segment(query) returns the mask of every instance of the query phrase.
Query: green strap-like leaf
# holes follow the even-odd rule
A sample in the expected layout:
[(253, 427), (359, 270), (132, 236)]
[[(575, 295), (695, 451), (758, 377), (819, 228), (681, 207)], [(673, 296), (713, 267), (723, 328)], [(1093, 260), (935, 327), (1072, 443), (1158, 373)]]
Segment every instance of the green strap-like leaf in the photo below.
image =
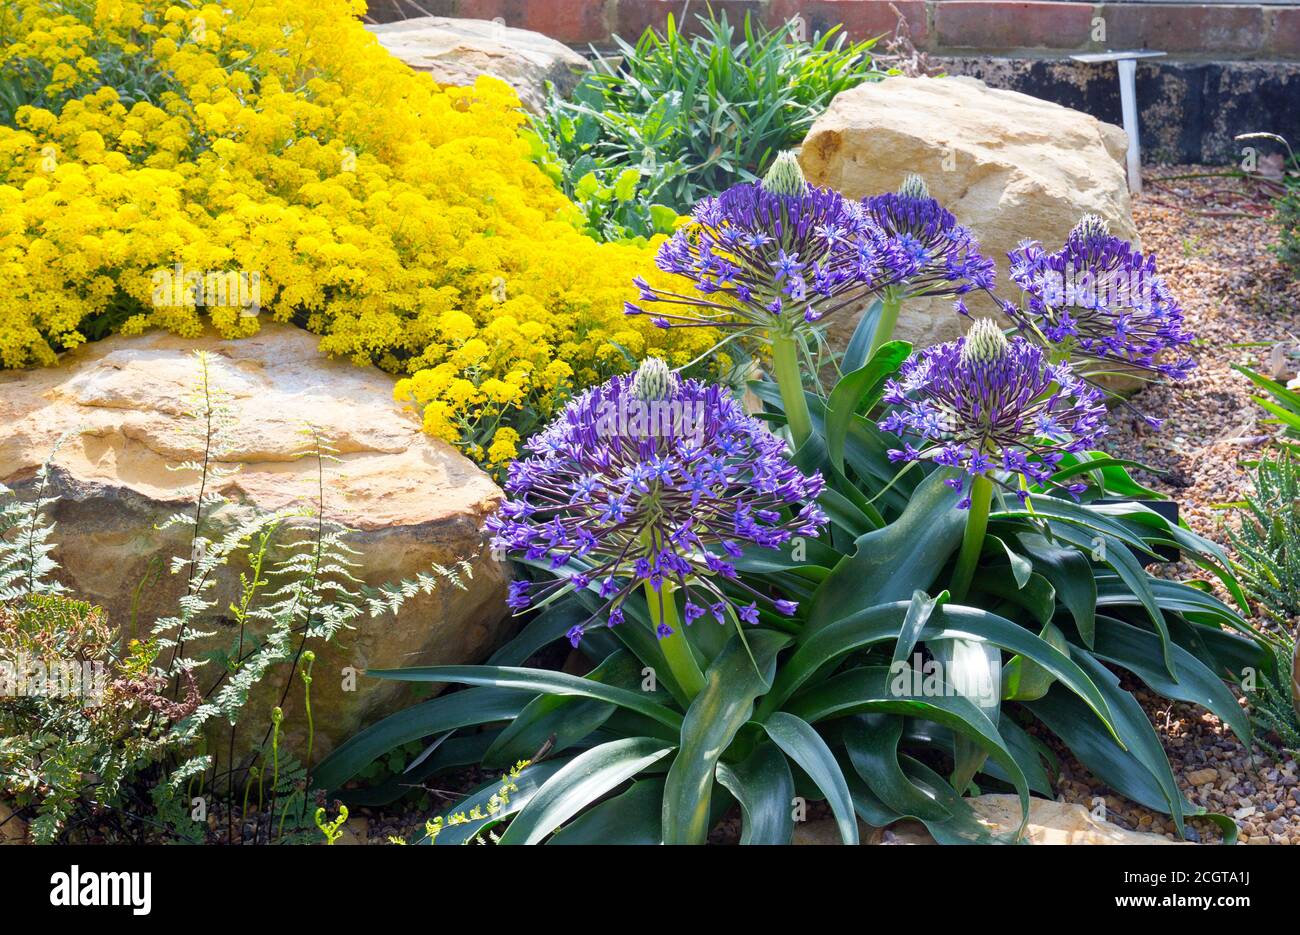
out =
[(660, 776), (637, 780), (627, 791), (598, 804), (589, 809), (567, 824), (547, 841), (547, 845), (657, 845), (661, 843), (661, 809), (664, 781)]
[(894, 664), (903, 663), (911, 656), (924, 628), (929, 622), (935, 607), (944, 604), (949, 598), (949, 593), (945, 590), (934, 598), (930, 598), (924, 591), (914, 591), (907, 609), (891, 661)]
[(520, 665), (545, 646), (561, 638), (571, 627), (584, 621), (589, 615), (577, 601), (571, 600), (549, 606), (536, 616), (512, 639), (496, 651), (486, 662), (490, 665)]
[(794, 828), (793, 807), (795, 788), (793, 777), (785, 756), (777, 746), (763, 742), (744, 760), (735, 764), (718, 763), (716, 778), (736, 799), (742, 809), (742, 824), (741, 845), (785, 845), (790, 843)]
[[(1067, 523), (1053, 525), (1053, 535), (1087, 552), (1095, 547), (1094, 539), (1099, 541), (1103, 555), (1100, 561), (1115, 571), (1129, 592), (1146, 611), (1161, 636), (1163, 661), (1167, 671), (1172, 675), (1173, 669), (1171, 642), (1167, 623), (1153, 590), (1153, 582), (1158, 580), (1151, 577), (1125, 545), (1107, 532), (1097, 532), (1095, 536), (1091, 536), (1081, 528)], [(1098, 603), (1102, 602), (1099, 584)]]
[[(581, 697), (540, 694), (534, 698), (502, 732), (484, 757), (484, 765), (491, 767), (506, 767), (529, 757), (550, 740), (554, 753), (561, 752), (605, 723), (617, 707), (613, 704)], [(586, 676), (590, 680), (630, 689), (638, 687), (642, 665), (629, 651), (619, 650), (612, 654)]]
[(533, 696), (531, 692), (493, 687), (449, 693), (395, 713), (351, 736), (318, 764), (313, 773), (313, 781), (318, 787), (331, 791), (336, 790), (377, 758), (411, 741), (457, 728), (511, 719), (525, 707)]
[(704, 687), (693, 701), (682, 724), (680, 749), (668, 774), (663, 802), (663, 834), (665, 844), (706, 844), (712, 782), (718, 760), (753, 712), (754, 700), (769, 689), (778, 651), (789, 642), (789, 637), (772, 631), (758, 630), (745, 634), (745, 642), (734, 636), (706, 672)]
[(588, 805), (674, 750), (655, 738), (625, 738), (595, 747), (571, 759), (543, 785), (514, 819), (500, 838), (499, 844), (536, 844)]
[[(1081, 696), (1103, 723), (1109, 725), (1110, 717), (1102, 695), (1076, 663), (1033, 633), (1001, 617), (975, 608), (946, 605), (934, 608), (920, 635), (920, 639), (969, 638), (982, 639), (1010, 652), (1020, 654), (1035, 661)], [(783, 705), (802, 686), (825, 667), (851, 652), (898, 636), (910, 605), (899, 602), (869, 608), (831, 625), (809, 639), (783, 664), (770, 692), (764, 698), (755, 717), (758, 721)]]
[[(976, 705), (954, 692), (940, 680), (929, 692), (930, 682), (923, 682), (921, 694), (914, 693), (913, 674), (910, 670), (893, 670), (882, 667), (864, 667), (843, 672), (793, 699), (788, 705), (789, 712), (810, 723), (816, 723), (824, 719), (863, 713), (883, 713), (915, 717), (936, 722), (977, 742), (995, 758), (1011, 778), (1021, 797), (1024, 819), (1028, 817), (1028, 787), (1026, 779), (991, 721)], [(775, 719), (782, 711), (771, 715)]]
[(883, 307), (882, 301), (878, 298), (873, 300), (864, 312), (856, 325), (840, 361), (840, 365), (844, 372), (855, 371), (866, 363)]
[(864, 365), (845, 374), (834, 386), (826, 404), (825, 431), (829, 460), (834, 468), (842, 473), (844, 469), (844, 449), (852, 418), (865, 408), (869, 408), (878, 399), (886, 378), (894, 373), (911, 352), (911, 345), (903, 341), (891, 341), (882, 345)]
[(816, 731), (808, 723), (796, 716), (785, 712), (776, 712), (764, 722), (763, 727), (772, 741), (803, 769), (825, 796), (831, 807), (844, 844), (855, 845), (859, 843), (856, 817), (851, 796), (843, 774), (832, 752)]
[(959, 494), (943, 483), (942, 471), (935, 471), (919, 485), (902, 515), (893, 523), (862, 536), (855, 543), (855, 552), (841, 560), (822, 583), (815, 594), (803, 638), (810, 637), (821, 629), (861, 608), (863, 595), (869, 595), (873, 603), (908, 600), (916, 590), (928, 591), (962, 540), (966, 519), (963, 512), (955, 508)]
[[(1055, 681), (1055, 676), (1049, 671), (1032, 660), (1017, 655), (1008, 661), (1004, 671), (1003, 687), (1003, 697), (1010, 700), (1035, 700), (1044, 696)], [(1039, 634), (1040, 638), (1063, 654), (1069, 652), (1066, 638), (1059, 628), (1048, 621)]]
[(1061, 548), (1037, 533), (1020, 533), (1015, 538), (1016, 543), (1031, 560), (1033, 568), (1051, 583), (1057, 595), (1070, 613), (1085, 644), (1092, 645), (1096, 599), (1096, 585), (1092, 567), (1084, 554), (1073, 548)]
[(537, 669), (490, 666), (432, 666), (390, 670), (368, 670), (367, 674), (375, 677), (401, 681), (450, 682), (592, 698), (625, 707), (650, 717), (671, 728), (680, 729), (682, 719), (680, 714), (656, 702), (644, 693), (617, 688), (566, 673)]
[(933, 791), (914, 785), (903, 771), (898, 759), (898, 744), (902, 735), (903, 719), (898, 717), (861, 715), (850, 718), (843, 732), (844, 747), (854, 768), (880, 800), (901, 815), (913, 816), (928, 821), (943, 821), (952, 817), (952, 812), (941, 804)]
[(1158, 658), (1159, 638), (1154, 634), (1107, 616), (1099, 616), (1097, 640), (1092, 652), (1096, 658), (1123, 667), (1134, 673), (1156, 692), (1166, 697), (1200, 705), (1224, 721), (1245, 744), (1250, 744), (1251, 732), (1250, 721), (1232, 693), (1218, 676), (1188, 651), (1175, 643), (1173, 650), (1177, 679), (1170, 678), (1161, 667), (1151, 663)]
[[(444, 820), (453, 815), (471, 815), (477, 808), (481, 818), (455, 824), (446, 823), (433, 840), (423, 835), (417, 839), (416, 844), (443, 846), (465, 844), (481, 833), (489, 830), (522, 810), (545, 784), (569, 762), (563, 757), (526, 766), (511, 783), (515, 788), (507, 793), (508, 801), (501, 802), (501, 794), (504, 783), (501, 776), (480, 786), (442, 813)], [(498, 803), (494, 809), (492, 805), (494, 800)]]
[(1146, 714), (1133, 696), (1120, 688), (1117, 678), (1085, 650), (1077, 649), (1072, 653), (1107, 697), (1121, 739), (1127, 749), (1122, 749), (1107, 736), (1096, 730), (1095, 722), (1080, 716), (1081, 707), (1074, 696), (1055, 687), (1045, 698), (1025, 705), (1056, 734), (1085, 766), (1104, 782), (1128, 798), (1172, 816), (1181, 834), (1185, 810), (1189, 809), (1178, 788), (1162, 746)]
[[(996, 646), (982, 639), (944, 638), (926, 642), (935, 662), (941, 666), (945, 680), (960, 695), (977, 707), (995, 726), (1000, 718), (1002, 665), (1000, 652)], [(962, 734), (956, 734), (952, 744), (954, 763), (952, 781), (954, 788), (963, 793), (988, 758), (984, 745)]]

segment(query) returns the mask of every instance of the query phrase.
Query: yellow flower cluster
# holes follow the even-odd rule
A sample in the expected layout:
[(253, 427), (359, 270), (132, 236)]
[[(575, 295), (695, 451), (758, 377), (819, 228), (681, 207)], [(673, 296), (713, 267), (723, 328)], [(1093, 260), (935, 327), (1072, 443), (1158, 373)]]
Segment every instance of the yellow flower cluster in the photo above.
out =
[(0, 365), (51, 364), (57, 352), (111, 332), (136, 333), (151, 326), (196, 336), (209, 324), (226, 337), (254, 334), (263, 317), (298, 323), (321, 335), (322, 350), (404, 375), (396, 391), (423, 411), (427, 431), (457, 444), (483, 463), (499, 465), (515, 456), (520, 438), (553, 413), (575, 389), (599, 381), (651, 352), (683, 366), (709, 350), (715, 335), (691, 328), (665, 332), (621, 312), (635, 274), (656, 281), (651, 245), (597, 244), (582, 234), (577, 211), (527, 157), (517, 99), (506, 84), (481, 77), (472, 88), (441, 87), (389, 56), (360, 24), (356, 0), (229, 0), (222, 4), (144, 0), (6, 0), (0, 19), (0, 337)]

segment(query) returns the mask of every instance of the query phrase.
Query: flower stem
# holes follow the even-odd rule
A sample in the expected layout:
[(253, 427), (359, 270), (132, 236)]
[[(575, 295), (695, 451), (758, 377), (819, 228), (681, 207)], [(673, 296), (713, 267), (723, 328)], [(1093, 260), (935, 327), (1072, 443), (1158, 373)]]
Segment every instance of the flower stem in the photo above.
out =
[(772, 331), (769, 336), (773, 361), (773, 373), (782, 397), (794, 448), (797, 451), (812, 434), (811, 419), (803, 387), (802, 377), (799, 365), (797, 339), (793, 333)]
[(900, 313), (902, 297), (891, 287), (883, 293), (881, 300), (882, 304), (880, 319), (873, 335), (869, 356), (874, 354), (883, 344), (892, 339)]
[(972, 480), (970, 496), (971, 500), (964, 536), (954, 571), (950, 590), (955, 602), (964, 600), (972, 580), (985, 537), (992, 494), (993, 483), (987, 476), (977, 475)]
[(704, 678), (685, 636), (684, 628), (678, 617), (673, 586), (667, 582), (663, 583), (658, 593), (648, 581), (643, 585), (652, 626), (657, 633), (660, 624), (666, 624), (674, 632), (659, 640), (659, 645), (674, 677), (689, 700), (693, 699), (704, 686)]

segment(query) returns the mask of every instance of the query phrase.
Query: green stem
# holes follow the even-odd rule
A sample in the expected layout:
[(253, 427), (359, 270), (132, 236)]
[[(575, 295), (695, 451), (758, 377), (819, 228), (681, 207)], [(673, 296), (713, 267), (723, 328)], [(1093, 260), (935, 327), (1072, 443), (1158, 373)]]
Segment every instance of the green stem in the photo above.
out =
[(685, 635), (684, 628), (678, 617), (673, 586), (665, 581), (661, 586), (661, 591), (656, 592), (648, 581), (643, 585), (651, 622), (657, 633), (660, 624), (666, 624), (674, 632), (659, 640), (659, 646), (675, 679), (689, 700), (693, 699), (704, 686), (704, 676), (693, 654)]
[(972, 478), (970, 495), (971, 503), (969, 508), (966, 528), (954, 571), (950, 591), (955, 602), (964, 600), (972, 580), (985, 537), (994, 482), (986, 476), (980, 475)]
[(874, 332), (868, 359), (885, 343), (892, 339), (899, 317), (902, 301), (902, 297), (891, 288), (884, 293), (881, 298), (882, 304), (880, 319)]
[(774, 331), (769, 333), (773, 365), (773, 374), (780, 390), (793, 443), (793, 448), (797, 451), (812, 434), (812, 425), (799, 364), (797, 339), (793, 333)]

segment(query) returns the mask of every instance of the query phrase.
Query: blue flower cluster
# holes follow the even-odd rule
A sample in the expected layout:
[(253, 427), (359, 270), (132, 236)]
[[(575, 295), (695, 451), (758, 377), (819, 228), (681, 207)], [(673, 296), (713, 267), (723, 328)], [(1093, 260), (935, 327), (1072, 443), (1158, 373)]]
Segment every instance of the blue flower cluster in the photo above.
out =
[[(1049, 484), (1064, 455), (1089, 450), (1106, 431), (1103, 394), (1074, 375), (1068, 362), (1050, 363), (1042, 348), (1018, 336), (1008, 340), (992, 319), (980, 318), (966, 337), (916, 352), (901, 366), (898, 379), (888, 380), (883, 400), (893, 407), (879, 426), (910, 440), (888, 454), (893, 461), (927, 460), (959, 471), (949, 485), (961, 491), (969, 478), (1003, 472), (1036, 484)], [(1077, 484), (1064, 488), (1076, 496), (1085, 486)], [(1023, 484), (1013, 488), (1022, 499), (1028, 494)], [(968, 496), (958, 504), (964, 509), (971, 504)]]
[[(605, 613), (609, 627), (623, 622), (622, 601), (639, 586), (667, 601), (679, 589), (685, 592), (684, 619), (687, 624), (707, 614), (722, 623), (729, 614), (757, 623), (760, 600), (769, 601), (780, 613), (793, 614), (797, 605), (752, 591), (739, 577), (733, 564), (748, 544), (776, 550), (796, 536), (816, 536), (828, 520), (815, 503), (825, 484), (819, 474), (806, 476), (786, 459), (784, 443), (745, 413), (727, 389), (671, 376), (660, 361), (650, 360), (637, 375), (617, 377), (575, 399), (550, 426), (527, 443), (530, 456), (512, 464), (505, 487), (508, 497), (489, 524), (494, 546), (564, 574), (543, 584), (516, 580), (511, 586), (509, 606), (522, 612), (571, 589), (593, 589), (605, 600), (601, 612), (568, 633), (575, 646), (590, 622)], [(723, 590), (728, 584), (732, 594), (749, 592), (753, 599), (736, 606)], [(671, 635), (671, 628), (661, 623), (659, 637)]]
[(1024, 333), (1037, 333), (1068, 355), (1079, 357), (1100, 373), (1109, 370), (1147, 371), (1172, 379), (1185, 379), (1196, 364), (1185, 352), (1194, 336), (1184, 328), (1184, 313), (1161, 277), (1157, 276), (1155, 258), (1135, 251), (1131, 243), (1110, 234), (1104, 221), (1089, 214), (1072, 231), (1062, 249), (1049, 254), (1036, 242), (1026, 242), (1010, 254), (1010, 278), (1024, 291), (1023, 307), (1003, 302), (1003, 307)]
[(928, 296), (961, 296), (975, 289), (991, 290), (995, 284), (996, 272), (993, 260), (981, 254), (979, 243), (968, 229), (956, 223), (955, 217), (930, 195), (924, 180), (914, 175), (908, 178), (897, 193), (886, 193), (868, 198), (865, 203), (872, 218), (914, 267), (899, 287), (903, 297)]
[[(900, 192), (857, 201), (804, 182), (794, 159), (785, 153), (762, 183), (742, 183), (696, 204), (690, 224), (661, 246), (656, 265), (691, 281), (696, 295), (657, 289), (638, 278), (639, 302), (625, 304), (627, 315), (651, 314), (659, 327), (698, 326), (792, 330), (842, 310), (860, 310), (872, 298), (892, 290), (896, 296), (961, 296), (973, 289), (991, 289), (995, 274), (993, 262), (980, 254), (977, 240), (929, 195), (920, 177), (911, 176)], [(675, 307), (673, 311), (650, 311), (645, 307), (656, 302)]]

